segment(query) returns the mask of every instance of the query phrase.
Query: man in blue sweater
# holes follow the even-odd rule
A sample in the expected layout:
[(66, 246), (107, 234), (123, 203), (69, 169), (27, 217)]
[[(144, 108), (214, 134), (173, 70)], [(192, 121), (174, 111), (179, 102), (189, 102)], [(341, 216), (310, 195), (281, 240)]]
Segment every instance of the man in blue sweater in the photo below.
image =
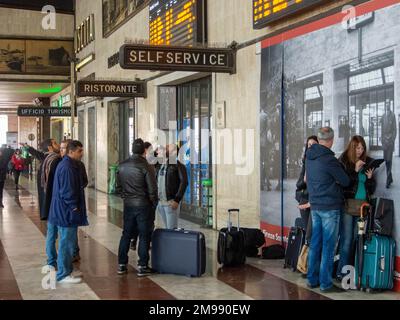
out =
[(339, 225), (341, 213), (344, 207), (343, 187), (347, 187), (350, 183), (350, 179), (337, 159), (331, 149), (334, 141), (334, 130), (328, 127), (324, 127), (319, 130), (318, 134), (319, 144), (314, 144), (306, 153), (306, 179), (309, 195), (309, 201), (311, 206), (312, 224), (312, 235), (309, 254), (307, 280), (308, 278), (308, 287), (313, 288), (320, 287), (321, 292), (336, 292), (340, 290), (333, 285), (332, 279), (335, 249), (338, 238)]
[(73, 269), (73, 265), (72, 261), (77, 244), (77, 228), (80, 226), (87, 226), (88, 224), (84, 190), (85, 186), (84, 176), (82, 175), (80, 162), (83, 155), (83, 145), (78, 141), (70, 141), (67, 146), (67, 154), (58, 165), (55, 174), (53, 185), (53, 194), (48, 221), (51, 224), (58, 227), (59, 237), (59, 243), (57, 263), (58, 270), (56, 277), (57, 281), (61, 283), (69, 283), (73, 284), (81, 282), (81, 278), (72, 276)]

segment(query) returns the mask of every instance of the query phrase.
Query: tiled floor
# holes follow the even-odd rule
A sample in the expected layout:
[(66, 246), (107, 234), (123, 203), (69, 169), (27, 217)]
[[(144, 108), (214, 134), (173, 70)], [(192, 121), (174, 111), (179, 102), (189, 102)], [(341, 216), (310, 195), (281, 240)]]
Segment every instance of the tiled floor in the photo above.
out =
[(120, 276), (116, 275), (118, 245), (121, 234), (122, 214), (122, 203), (119, 198), (91, 190), (87, 190), (90, 226), (82, 228), (79, 233), (79, 242), (81, 250), (81, 262), (77, 265), (84, 274), (84, 282), (78, 285), (57, 285), (55, 289), (44, 289), (48, 279), (40, 271), (46, 260), (44, 247), (45, 241), (46, 223), (39, 220), (35, 187), (35, 183), (26, 179), (22, 179), (23, 188), (17, 192), (12, 188), (11, 180), (7, 184), (5, 195), (5, 209), (0, 210), (0, 299), (86, 299), (90, 300), (105, 299), (109, 300), (124, 299), (142, 300), (147, 299), (161, 300), (168, 299), (223, 299), (234, 300), (257, 299), (271, 300), (284, 299), (301, 300), (342, 299), (400, 299), (400, 294), (388, 292), (373, 295), (355, 291), (338, 294), (322, 295), (319, 290), (306, 289), (305, 282), (298, 274), (282, 268), (282, 261), (270, 261), (253, 258), (249, 259), (244, 267), (221, 269), (216, 260), (217, 231), (208, 229), (204, 229), (187, 221), (180, 220), (180, 227), (191, 230), (200, 230), (205, 234), (207, 249), (207, 265), (206, 274), (199, 278), (190, 278), (172, 275), (156, 275), (140, 279), (136, 277), (135, 268), (137, 260), (136, 252), (130, 251), (130, 266), (128, 275)]

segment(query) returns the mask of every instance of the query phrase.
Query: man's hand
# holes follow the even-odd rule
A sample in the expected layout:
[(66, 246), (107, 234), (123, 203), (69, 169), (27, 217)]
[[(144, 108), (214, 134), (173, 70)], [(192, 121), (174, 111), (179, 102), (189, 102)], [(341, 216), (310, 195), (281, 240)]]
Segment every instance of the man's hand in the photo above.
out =
[(20, 145), (24, 147), (24, 146), (28, 146), (28, 144), (26, 143), (19, 143)]
[(310, 204), (308, 201), (308, 203), (300, 205), (297, 207), (301, 210), (305, 210), (309, 208), (310, 208)]
[(172, 199), (169, 203), (170, 207), (174, 210), (178, 209), (179, 205), (179, 203), (173, 200)]

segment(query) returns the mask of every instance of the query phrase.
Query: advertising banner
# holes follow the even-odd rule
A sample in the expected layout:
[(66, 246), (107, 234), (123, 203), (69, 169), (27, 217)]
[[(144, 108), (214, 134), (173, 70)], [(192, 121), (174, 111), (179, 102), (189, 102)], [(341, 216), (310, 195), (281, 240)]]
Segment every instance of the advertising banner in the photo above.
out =
[[(348, 23), (350, 11), (341, 12), (271, 38), (262, 42), (262, 63), (260, 97), (261, 207), (261, 227), (266, 235), (267, 244), (280, 242), (282, 238), (286, 242), (289, 229), (301, 215), (295, 196), (297, 183), (302, 169), (306, 137), (317, 134), (319, 127), (330, 126), (335, 130), (335, 141), (332, 149), (337, 157), (341, 155), (354, 135), (361, 135), (366, 142), (368, 155), (375, 159), (385, 159), (384, 163), (373, 173), (378, 186), (373, 196), (395, 200), (395, 214), (393, 234), (397, 244), (397, 256), (400, 256), (400, 143), (399, 135), (400, 125), (400, 26), (398, 22), (400, 7), (399, 1), (377, 0), (362, 4), (355, 8), (356, 16)], [(396, 290), (400, 290), (400, 258), (396, 258)]]

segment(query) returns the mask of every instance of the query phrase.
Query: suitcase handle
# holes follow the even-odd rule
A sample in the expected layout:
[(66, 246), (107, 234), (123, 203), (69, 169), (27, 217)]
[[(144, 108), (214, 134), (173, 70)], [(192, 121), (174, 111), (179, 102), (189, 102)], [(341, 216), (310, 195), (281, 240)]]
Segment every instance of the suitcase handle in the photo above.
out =
[(228, 228), (229, 232), (232, 226), (231, 220), (231, 216), (232, 212), (237, 212), (237, 227), (238, 231), (240, 227), (239, 220), (239, 214), (240, 210), (238, 209), (228, 209)]
[(366, 202), (362, 204), (360, 208), (360, 217), (363, 218), (364, 218), (364, 209), (366, 208), (370, 208), (370, 204)]

